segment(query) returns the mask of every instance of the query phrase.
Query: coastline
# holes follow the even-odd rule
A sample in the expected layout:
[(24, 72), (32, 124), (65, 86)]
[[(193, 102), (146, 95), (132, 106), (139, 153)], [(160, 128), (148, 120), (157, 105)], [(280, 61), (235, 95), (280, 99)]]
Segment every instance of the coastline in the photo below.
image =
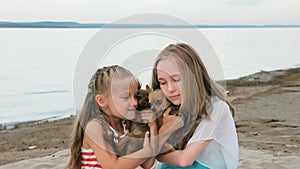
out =
[(13, 122), (0, 124), (0, 131), (3, 130), (9, 130), (21, 128), (33, 126), (40, 125), (44, 123), (53, 122), (67, 119), (71, 119), (75, 117), (75, 115), (70, 115), (68, 116), (64, 116), (52, 117), (44, 119), (28, 121), (20, 122)]
[[(293, 73), (297, 73), (297, 72), (300, 67), (298, 68), (292, 68), (275, 70), (267, 71), (262, 70), (259, 72), (244, 76), (234, 79), (229, 79), (225, 80), (226, 85), (225, 86), (228, 92), (232, 92), (229, 94), (233, 94), (231, 93), (236, 91), (239, 87), (263, 85), (263, 84), (268, 85), (272, 85), (278, 83), (280, 80), (280, 78), (284, 78), (285, 75), (288, 75)], [(22, 121), (20, 122), (14, 121), (6, 123), (0, 123), (0, 132), (1, 130), (10, 129), (8, 130), (26, 127), (30, 126), (39, 125), (46, 122), (68, 119), (69, 118), (74, 118), (72, 117), (77, 115), (75, 114), (69, 114), (71, 115), (56, 116), (43, 119), (27, 121)], [(291, 80), (291, 78), (289, 75), (289, 79), (287, 80)], [(224, 84), (224, 81), (222, 81), (221, 84)], [(282, 80), (280, 81), (285, 81), (286, 79)], [(235, 93), (232, 95), (236, 95)]]
[[(299, 131), (300, 125), (300, 107), (299, 103), (300, 97), (300, 68), (290, 68), (290, 69), (267, 71), (263, 71), (236, 79), (226, 81), (229, 98), (235, 109), (236, 114), (234, 118), (236, 124), (240, 149), (240, 159), (239, 168), (251, 168), (255, 167), (262, 168), (272, 168), (275, 166), (281, 168), (296, 168), (300, 163), (300, 135)], [(34, 168), (33, 161), (38, 165), (46, 167), (45, 163), (49, 164), (50, 168), (62, 168), (68, 159), (69, 148), (70, 144), (70, 136), (75, 116), (74, 117), (51, 121), (45, 120), (20, 123), (15, 124), (16, 127), (8, 129), (0, 128), (0, 153), (2, 154), (0, 158), (0, 168), (21, 168), (25, 164)]]

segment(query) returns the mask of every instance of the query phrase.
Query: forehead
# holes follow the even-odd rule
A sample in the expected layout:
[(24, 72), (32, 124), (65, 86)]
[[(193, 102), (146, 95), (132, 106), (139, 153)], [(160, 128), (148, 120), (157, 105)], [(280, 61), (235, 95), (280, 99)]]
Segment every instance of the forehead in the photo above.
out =
[(157, 69), (158, 77), (161, 73), (162, 74), (168, 73), (166, 74), (173, 76), (171, 75), (176, 75), (180, 74), (180, 71), (178, 66), (176, 62), (170, 59), (162, 59), (164, 60), (160, 60), (157, 65)]
[(121, 92), (133, 90), (137, 90), (138, 84), (137, 80), (136, 79), (132, 77), (132, 78), (115, 79), (112, 79), (111, 88), (111, 89), (114, 93), (119, 92)]

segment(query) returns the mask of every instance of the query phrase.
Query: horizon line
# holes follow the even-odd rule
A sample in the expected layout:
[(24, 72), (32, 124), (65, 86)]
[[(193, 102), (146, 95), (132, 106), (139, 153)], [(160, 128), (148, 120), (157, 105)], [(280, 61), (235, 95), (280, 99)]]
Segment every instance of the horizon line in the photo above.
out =
[(151, 23), (152, 24), (131, 23), (83, 23), (72, 21), (38, 21), (22, 22), (0, 21), (0, 27), (3, 28), (261, 28), (259, 27), (264, 28), (280, 27), (284, 28), (293, 27), (300, 27), (300, 25), (296, 24), (201, 24), (189, 25), (163, 24)]

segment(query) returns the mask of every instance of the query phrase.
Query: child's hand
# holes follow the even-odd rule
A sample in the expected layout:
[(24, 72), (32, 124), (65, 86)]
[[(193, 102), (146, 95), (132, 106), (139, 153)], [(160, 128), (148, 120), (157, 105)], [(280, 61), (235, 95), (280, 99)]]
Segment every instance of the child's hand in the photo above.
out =
[(184, 123), (183, 119), (179, 116), (171, 115), (169, 114), (171, 110), (171, 108), (168, 108), (163, 114), (163, 123), (159, 131), (159, 133), (163, 133), (165, 132), (172, 133), (182, 127), (183, 127)]
[(145, 134), (144, 143), (143, 142), (143, 147), (148, 153), (149, 151), (149, 155), (153, 154), (152, 153), (152, 148), (150, 142), (149, 136), (150, 134), (148, 130)]
[(143, 111), (141, 114), (141, 118), (143, 122), (148, 123), (149, 127), (153, 124), (156, 124), (156, 118), (155, 114), (151, 111)]

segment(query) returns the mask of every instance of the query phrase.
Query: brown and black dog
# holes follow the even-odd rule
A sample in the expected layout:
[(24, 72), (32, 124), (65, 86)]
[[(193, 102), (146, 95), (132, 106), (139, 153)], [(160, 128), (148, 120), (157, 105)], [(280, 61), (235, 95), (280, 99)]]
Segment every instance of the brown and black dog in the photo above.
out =
[[(129, 154), (139, 150), (143, 148), (144, 136), (146, 131), (150, 131), (149, 130), (148, 124), (142, 121), (140, 114), (144, 112), (150, 112), (154, 113), (157, 119), (158, 129), (162, 126), (163, 118), (163, 114), (166, 109), (171, 105), (164, 95), (161, 90), (151, 91), (150, 87), (146, 84), (146, 89), (141, 89), (141, 87), (139, 84), (137, 96), (138, 104), (136, 113), (136, 117), (132, 122), (128, 123), (130, 132), (126, 134), (126, 136), (120, 139), (118, 143), (116, 144), (117, 152), (121, 156)], [(160, 152), (168, 152), (173, 150), (172, 146), (166, 143)], [(173, 109), (169, 114), (175, 115), (179, 115), (179, 111)]]
[(140, 82), (138, 86), (138, 91), (136, 97), (138, 102), (136, 114), (134, 119), (126, 124), (127, 125), (130, 132), (125, 135), (125, 137), (121, 138), (117, 144), (116, 145), (116, 149), (118, 150), (115, 150), (117, 154), (123, 156), (134, 152), (137, 151), (143, 147), (143, 139), (146, 131), (149, 131), (149, 128), (147, 124), (142, 121), (141, 117), (141, 113), (145, 110), (149, 109), (151, 106), (149, 102), (149, 95), (151, 92), (150, 88), (147, 84), (146, 89), (141, 89), (141, 87)]

